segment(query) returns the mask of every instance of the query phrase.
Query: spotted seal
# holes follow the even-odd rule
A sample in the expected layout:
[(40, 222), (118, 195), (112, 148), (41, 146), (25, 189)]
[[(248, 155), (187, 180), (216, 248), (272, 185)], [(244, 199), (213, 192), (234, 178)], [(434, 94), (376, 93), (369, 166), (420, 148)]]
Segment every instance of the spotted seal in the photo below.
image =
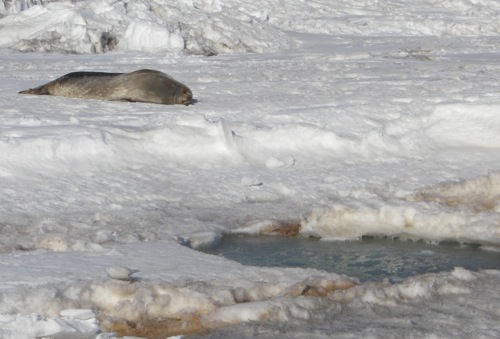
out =
[(153, 103), (160, 104), (180, 104), (189, 105), (192, 101), (192, 92), (187, 86), (181, 83), (164, 73), (159, 71), (146, 69), (142, 69), (129, 73), (84, 72), (73, 72), (65, 75), (41, 86), (19, 92), (21, 94), (49, 95), (79, 98), (121, 101)]

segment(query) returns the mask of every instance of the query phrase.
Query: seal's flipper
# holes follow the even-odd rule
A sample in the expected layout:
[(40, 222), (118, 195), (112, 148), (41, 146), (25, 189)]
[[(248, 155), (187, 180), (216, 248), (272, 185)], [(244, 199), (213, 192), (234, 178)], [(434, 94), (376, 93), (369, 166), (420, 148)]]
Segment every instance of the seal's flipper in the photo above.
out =
[(45, 85), (43, 86), (42, 86), (32, 89), (24, 90), (17, 93), (19, 94), (23, 94), (42, 95), (50, 95), (50, 93), (47, 89)]

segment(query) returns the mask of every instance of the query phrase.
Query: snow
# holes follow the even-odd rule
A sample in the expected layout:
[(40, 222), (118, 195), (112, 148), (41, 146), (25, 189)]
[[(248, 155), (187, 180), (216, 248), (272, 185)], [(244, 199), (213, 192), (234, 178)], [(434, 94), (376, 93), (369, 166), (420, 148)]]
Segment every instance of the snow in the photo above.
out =
[(175, 1), (157, 0), (152, 2), (104, 1), (98, 3), (86, 1), (71, 2), (67, 1), (28, 1), (15, 1), (9, 9), (0, 7), (0, 14), (13, 13), (0, 19), (2, 34), (0, 38), (0, 47), (5, 46), (12, 47), (24, 51), (48, 51), (78, 53), (102, 52), (111, 50), (156, 52), (179, 51), (185, 49), (192, 54), (215, 54), (227, 52), (257, 52), (272, 48), (281, 48), (289, 46), (293, 43), (280, 31), (258, 18), (261, 14), (257, 13), (257, 17), (247, 14), (239, 8), (228, 7), (225, 11), (219, 1)]
[[(463, 269), (411, 277), (403, 282), (362, 283), (348, 277), (309, 269), (261, 268), (246, 266), (193, 250), (218, 243), (224, 233), (278, 233), (346, 240), (369, 235), (438, 241), (447, 240), (478, 244), (487, 251), (500, 248), (499, 212), (500, 168), (498, 128), (500, 124), (498, 2), (486, 0), (352, 1), (313, 1), (240, 0), (118, 1), (12, 1), (0, 1), (0, 266), (0, 338), (69, 338), (162, 337), (202, 333), (215, 337), (283, 336), (287, 337), (336, 336), (498, 337), (499, 270), (470, 272)], [(195, 104), (187, 107), (20, 95), (20, 90), (34, 87), (77, 70), (127, 72), (143, 68), (162, 70), (193, 89)]]
[(164, 49), (168, 49), (179, 50), (184, 48), (184, 41), (179, 32), (172, 32), (160, 25), (152, 23), (148, 21), (137, 20), (130, 23), (118, 45), (119, 48), (125, 50), (145, 51), (158, 52)]

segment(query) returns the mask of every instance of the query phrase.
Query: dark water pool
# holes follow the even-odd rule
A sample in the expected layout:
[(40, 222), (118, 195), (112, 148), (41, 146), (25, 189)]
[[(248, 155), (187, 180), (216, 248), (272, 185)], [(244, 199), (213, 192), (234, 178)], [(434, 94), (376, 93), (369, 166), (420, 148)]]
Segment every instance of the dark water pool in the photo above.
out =
[(202, 250), (205, 252), (222, 256), (246, 265), (261, 266), (296, 267), (308, 267), (356, 277), (362, 281), (376, 281), (387, 277), (393, 281), (397, 281), (416, 274), (449, 270), (457, 266), (471, 270), (488, 269), (500, 269), (500, 252), (486, 251), (477, 246), (454, 243), (441, 243), (437, 245), (419, 242), (369, 238), (357, 241), (321, 241), (311, 238), (288, 238), (273, 236), (251, 236), (229, 235), (224, 237), (221, 243), (215, 247)]

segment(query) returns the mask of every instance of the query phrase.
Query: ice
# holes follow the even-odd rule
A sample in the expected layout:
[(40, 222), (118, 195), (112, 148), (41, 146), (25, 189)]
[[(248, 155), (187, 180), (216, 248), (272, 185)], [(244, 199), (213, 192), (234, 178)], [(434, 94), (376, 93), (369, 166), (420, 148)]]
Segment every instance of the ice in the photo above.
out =
[(197, 232), (192, 234), (183, 235), (179, 237), (179, 241), (184, 245), (196, 249), (200, 249), (208, 247), (216, 246), (220, 241), (222, 237), (222, 234), (217, 232)]
[(85, 319), (81, 319), (65, 316), (58, 318), (49, 318), (43, 317), (33, 314), (25, 316), (9, 316), (3, 315), (0, 319), (0, 323), (2, 327), (0, 334), (4, 338), (17, 338), (21, 339), (36, 338), (43, 338), (47, 337), (56, 339), (59, 338), (75, 339), (82, 338), (96, 338), (99, 331), (99, 327), (95, 318)]
[(450, 241), (488, 243), (498, 244), (499, 240), (496, 236), (496, 224), (498, 216), (487, 213), (485, 214), (464, 211), (450, 212), (437, 211), (429, 208), (419, 209), (412, 206), (393, 206), (389, 205), (378, 208), (364, 207), (354, 209), (347, 206), (338, 205), (331, 209), (325, 210), (317, 210), (306, 216), (302, 223), (301, 234), (338, 240), (357, 239), (364, 235), (399, 237), (414, 239), (423, 239), (431, 241)]
[[(59, 252), (38, 252), (34, 255), (21, 254), (8, 264), (4, 263), (2, 268), (5, 277), (14, 277), (23, 270), (28, 274), (38, 274), (38, 281), (23, 281), (19, 287), (23, 295), (10, 294), (8, 286), (2, 285), (1, 314), (10, 313), (20, 308), (26, 313), (35, 312), (42, 304), (50, 322), (58, 322), (58, 315), (78, 321), (90, 315), (88, 311), (67, 310), (71, 308), (91, 306), (99, 310), (100, 325), (105, 328), (118, 330), (125, 325), (132, 334), (134, 327), (146, 334), (149, 326), (170, 334), (180, 333), (183, 326), (197, 331), (222, 326), (226, 321), (224, 307), (242, 303), (257, 303), (261, 312), (267, 313), (276, 307), (288, 309), (281, 305), (281, 299), (298, 307), (304, 302), (293, 300), (297, 296), (310, 292), (325, 294), (332, 291), (345, 289), (355, 285), (356, 281), (347, 277), (310, 270), (303, 270), (263, 268), (257, 270), (214, 256), (208, 256), (171, 242), (157, 242), (145, 248), (139, 243), (117, 247), (119, 253), (97, 256), (91, 252), (70, 252), (65, 255)], [(108, 279), (105, 271), (127, 271), (127, 278), (130, 271), (116, 264), (125, 263), (131, 266), (141, 264), (140, 280), (118, 281), (115, 274)], [(81, 275), (84, 267), (88, 268), (84, 274), (93, 274), (94, 280), (79, 280), (71, 282), (66, 280)], [(149, 256), (154, 253), (155, 257), (148, 264), (143, 261), (144, 255)], [(59, 277), (60, 284), (53, 285), (54, 275)], [(24, 269), (19, 268), (16, 262), (23, 263)], [(154, 319), (165, 319), (158, 322)]]
[(138, 272), (140, 271), (138, 270), (134, 270), (129, 268), (125, 266), (112, 266), (107, 268), (106, 269), (106, 270), (108, 277), (118, 280), (131, 281), (135, 279), (130, 276)]
[(86, 320), (90, 319), (95, 318), (95, 314), (92, 310), (86, 309), (67, 309), (61, 311), (60, 314), (63, 317), (77, 319), (82, 320)]
[(178, 29), (172, 32), (162, 26), (146, 21), (137, 20), (130, 23), (123, 36), (118, 44), (118, 48), (124, 50), (132, 50), (141, 51), (160, 52), (163, 50), (181, 50), (184, 46), (184, 41)]
[[(447, 106), (438, 106), (433, 113), (427, 122), (431, 125), (426, 131), (430, 138), (437, 141), (438, 146), (445, 145), (449, 147), (470, 147), (472, 146), (497, 148), (500, 143), (500, 140), (495, 132), (500, 125), (499, 112), (500, 114), (500, 106), (496, 105), (451, 105)], [(473, 115), (474, 119), (470, 119)]]
[[(319, 336), (436, 337), (498, 337), (498, 271), (471, 272), (463, 269), (411, 277), (402, 282), (359, 283), (351, 278), (309, 269), (261, 268), (244, 266), (192, 250), (216, 244), (225, 233), (240, 233), (306, 236), (345, 240), (367, 235), (477, 244), (481, 249), (496, 250), (500, 247), (498, 192), (499, 161), (498, 32), (498, 2), (486, 0), (432, 1), (310, 1), (244, 0), (44, 1), (0, 1), (0, 267), (0, 338), (32, 338), (36, 336), (106, 338), (129, 336), (160, 337), (202, 333), (216, 337), (309, 337), (312, 332)], [(194, 94), (194, 104), (188, 107), (18, 95), (19, 90), (32, 88), (75, 70), (127, 72), (142, 68), (158, 69), (189, 85)], [(122, 267), (141, 270), (126, 281), (109, 278), (105, 269)]]
[[(245, 15), (241, 18), (240, 10), (228, 8), (228, 12), (221, 10), (227, 8), (218, 2), (162, 1), (141, 1), (129, 3), (128, 1), (76, 2), (69, 4), (65, 1), (33, 2), (13, 0), (12, 5), (0, 7), (0, 14), (13, 13), (0, 19), (0, 47), (10, 47), (24, 51), (51, 51), (71, 53), (84, 53), (105, 52), (114, 50), (154, 52), (177, 51), (185, 50), (190, 53), (199, 54), (214, 54), (230, 52), (262, 51), (290, 46), (292, 42), (278, 29)], [(233, 39), (237, 34), (239, 39)]]
[(481, 176), (474, 178), (452, 182), (447, 182), (425, 188), (421, 191), (406, 198), (410, 201), (434, 201), (454, 207), (461, 206), (468, 206), (473, 208), (478, 212), (490, 210), (496, 210), (500, 192), (500, 173), (496, 172), (492, 172), (487, 175)]
[[(335, 302), (320, 306), (322, 313), (310, 312), (308, 317), (301, 319), (297, 317), (294, 321), (282, 322), (278, 328), (275, 322), (258, 322), (251, 326), (237, 326), (214, 330), (207, 338), (233, 337), (239, 335), (249, 338), (253, 335), (268, 337), (306, 338), (312, 334), (322, 337), (332, 337), (349, 338), (362, 336), (389, 337), (403, 334), (412, 337), (440, 337), (495, 336), (498, 332), (498, 326), (495, 322), (496, 312), (493, 308), (486, 306), (485, 299), (477, 295), (489, 296), (495, 299), (496, 288), (487, 281), (498, 279), (498, 271), (492, 272), (473, 273), (471, 277), (467, 276), (467, 271), (456, 269), (449, 273), (429, 274), (397, 284), (385, 282), (366, 284), (329, 296), (329, 300)], [(478, 318), (482, 319), (482, 327), (471, 329)], [(323, 324), (321, 332), (313, 332), (317, 327), (316, 323)], [(421, 312), (414, 312), (417, 308)], [(279, 316), (278, 309), (275, 316)], [(464, 273), (464, 278), (460, 277)]]

